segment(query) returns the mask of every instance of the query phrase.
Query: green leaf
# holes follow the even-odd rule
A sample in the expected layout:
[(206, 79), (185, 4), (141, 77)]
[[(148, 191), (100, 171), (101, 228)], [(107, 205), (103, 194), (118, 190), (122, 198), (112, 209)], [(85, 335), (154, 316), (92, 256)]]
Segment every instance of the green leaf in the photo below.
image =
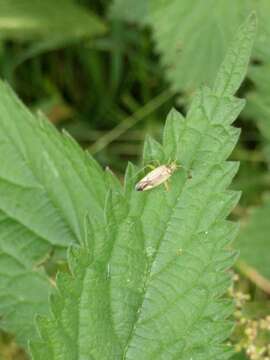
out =
[[(145, 148), (146, 161), (159, 160), (164, 162), (175, 161), (185, 167), (176, 170), (170, 179), (170, 190), (166, 191), (162, 186), (143, 192), (136, 192), (134, 188), (137, 171), (130, 163), (126, 172), (124, 192), (118, 186), (109, 192), (105, 208), (106, 228), (101, 232), (94, 231), (92, 221), (88, 226), (92, 247), (73, 247), (69, 259), (71, 274), (60, 274), (57, 281), (58, 291), (51, 301), (51, 317), (40, 317), (38, 322), (41, 336), (40, 341), (32, 343), (32, 352), (34, 360), (57, 359), (184, 359), (203, 360), (228, 359), (232, 352), (223, 343), (230, 333), (231, 323), (228, 319), (233, 309), (231, 302), (222, 297), (230, 284), (230, 276), (227, 271), (234, 262), (235, 254), (227, 249), (237, 232), (238, 226), (225, 219), (239, 199), (239, 193), (227, 189), (238, 168), (238, 164), (226, 161), (238, 139), (239, 131), (230, 126), (244, 106), (244, 102), (234, 97), (232, 91), (238, 88), (246, 70), (246, 63), (250, 52), (251, 43), (248, 36), (242, 36), (250, 50), (245, 52), (246, 62), (242, 58), (244, 46), (239, 48), (237, 39), (232, 49), (235, 53), (239, 52), (234, 60), (228, 56), (219, 76), (221, 83), (216, 86), (218, 93), (206, 87), (198, 91), (186, 118), (174, 111), (169, 114), (165, 127), (163, 145), (148, 139)], [(94, 252), (100, 241), (106, 245), (98, 258)], [(251, 17), (241, 32), (250, 34)], [(231, 68), (230, 73), (224, 73), (223, 68)], [(234, 76), (236, 70), (239, 76)], [(190, 170), (192, 178), (188, 176)]]
[(31, 1), (27, 0), (1, 0), (0, 5), (0, 33), (2, 38), (28, 40), (56, 38), (79, 38), (99, 35), (103, 33), (105, 28), (102, 22), (94, 15), (81, 6), (77, 5), (71, 0), (61, 0), (55, 1), (51, 0), (45, 1), (35, 0)]
[[(256, 30), (256, 16), (254, 12), (240, 28), (238, 32), (238, 35), (235, 40), (233, 46), (230, 47), (227, 53), (226, 58), (222, 65), (215, 82), (214, 86), (214, 90), (217, 94), (222, 95), (231, 94), (236, 92), (244, 79), (247, 71), (249, 59), (250, 50), (252, 46), (254, 39), (254, 34)], [(245, 31), (241, 30), (245, 28)]]
[(270, 3), (266, 0), (261, 0), (256, 3), (256, 8), (258, 16), (258, 33), (257, 40), (255, 44), (254, 59), (255, 61), (251, 64), (248, 75), (253, 85), (250, 89), (247, 95), (247, 106), (245, 110), (245, 117), (250, 118), (256, 123), (261, 133), (263, 141), (262, 142), (264, 146), (264, 153), (269, 164), (270, 162), (270, 105), (270, 101), (269, 97), (270, 87), (269, 88), (270, 77), (269, 73), (270, 69), (270, 53), (269, 48), (270, 26), (269, 19)]
[(103, 211), (107, 189), (110, 182), (96, 162), (77, 145), (68, 134), (61, 135), (46, 119), (34, 116), (24, 107), (6, 84), (0, 81), (0, 142), (1, 146), (0, 157), (1, 164), (0, 172), (0, 299), (1, 327), (8, 331), (16, 333), (18, 341), (24, 343), (36, 333), (33, 319), (36, 313), (46, 313), (48, 309), (48, 296), (52, 289), (48, 277), (45, 273), (41, 264), (48, 256), (53, 249), (64, 248), (73, 243), (83, 243), (85, 239), (85, 214), (91, 216), (97, 228), (104, 226)]
[[(261, 207), (255, 208), (251, 212), (249, 218), (244, 220), (242, 225), (242, 229), (236, 242), (236, 246), (240, 249), (240, 260), (244, 261), (247, 265), (253, 268), (261, 275), (270, 281), (270, 268), (269, 264), (270, 242), (269, 236), (270, 230), (270, 225), (269, 221), (270, 215), (270, 202), (268, 199)], [(270, 288), (270, 282), (269, 284), (269, 290)]]
[(118, 18), (144, 26), (148, 25), (152, 30), (157, 50), (161, 55), (161, 60), (164, 66), (165, 73), (174, 90), (184, 92), (188, 95), (199, 85), (203, 83), (212, 84), (218, 66), (231, 38), (242, 18), (250, 11), (255, 10), (259, 18), (258, 35), (256, 39), (253, 55), (255, 62), (251, 64), (248, 76), (254, 85), (248, 93), (245, 113), (248, 118), (252, 118), (261, 131), (266, 159), (270, 164), (270, 100), (269, 96), (270, 88), (270, 53), (269, 48), (270, 26), (269, 18), (270, 4), (269, 0), (244, 0), (232, 2), (224, 0), (217, 1), (209, 0), (193, 2), (186, 0), (180, 2), (176, 0), (168, 1), (157, 0), (149, 1), (115, 0), (111, 8), (111, 17)]
[(209, 0), (193, 2), (188, 0), (183, 0), (180, 2), (177, 0), (166, 1), (160, 0), (139, 1), (125, 0), (115, 0), (111, 9), (111, 17), (118, 18), (128, 21), (132, 21), (144, 26), (147, 25), (152, 28), (157, 50), (161, 55), (161, 60), (164, 66), (166, 75), (174, 90), (189, 93), (194, 90), (197, 86), (205, 83), (212, 84), (219, 66), (230, 42), (239, 25), (249, 12), (257, 6), (252, 1), (247, 0), (231, 2), (226, 0), (214, 1), (216, 0)]

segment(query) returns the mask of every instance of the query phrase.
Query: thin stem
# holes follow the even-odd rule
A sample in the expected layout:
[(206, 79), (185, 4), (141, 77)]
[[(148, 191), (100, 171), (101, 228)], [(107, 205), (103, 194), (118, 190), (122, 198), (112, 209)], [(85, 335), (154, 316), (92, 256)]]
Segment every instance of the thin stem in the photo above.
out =
[(154, 111), (165, 103), (169, 99), (174, 95), (170, 90), (166, 90), (156, 97), (148, 102), (148, 103), (137, 111), (132, 115), (128, 117), (110, 131), (108, 132), (99, 139), (91, 146), (89, 147), (89, 151), (93, 154), (97, 153), (103, 149), (109, 144), (120, 136), (125, 132)]
[(265, 293), (270, 294), (270, 281), (269, 281), (264, 277), (255, 269), (244, 262), (242, 261), (238, 261), (236, 265), (236, 267), (240, 273), (246, 277), (252, 282), (265, 292)]

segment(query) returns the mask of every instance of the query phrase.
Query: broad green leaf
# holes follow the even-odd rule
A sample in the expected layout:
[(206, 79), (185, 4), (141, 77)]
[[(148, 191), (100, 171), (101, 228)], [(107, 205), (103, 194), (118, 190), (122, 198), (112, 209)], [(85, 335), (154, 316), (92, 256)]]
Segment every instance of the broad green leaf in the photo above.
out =
[(40, 0), (0, 0), (0, 38), (28, 40), (56, 38), (69, 40), (73, 38), (76, 39), (84, 37), (89, 37), (99, 35), (103, 33), (105, 29), (104, 24), (96, 16), (77, 4), (71, 0), (56, 0), (58, 1), (48, 0), (44, 1)]
[(269, 280), (269, 290), (270, 288), (270, 268), (269, 264), (270, 242), (269, 236), (270, 232), (270, 224), (269, 220), (270, 216), (270, 202), (268, 199), (263, 205), (263, 206), (253, 209), (248, 218), (243, 221), (242, 229), (237, 240), (236, 244), (240, 251), (240, 260), (244, 261), (247, 265), (253, 268), (257, 272), (264, 277)]
[(93, 218), (96, 228), (104, 226), (103, 211), (107, 189), (110, 181), (93, 159), (81, 150), (79, 146), (66, 134), (62, 136), (47, 120), (32, 115), (21, 103), (6, 84), (0, 81), (0, 159), (1, 163), (0, 172), (0, 309), (1, 319), (0, 326), (8, 331), (16, 333), (18, 341), (25, 343), (35, 334), (34, 317), (36, 313), (46, 313), (48, 309), (48, 295), (52, 289), (50, 282), (41, 265), (53, 249), (63, 249), (73, 243), (83, 243), (85, 239), (85, 219), (86, 213)]
[[(162, 146), (148, 137), (145, 145), (144, 162), (160, 161), (164, 164), (174, 161), (182, 165), (170, 178), (170, 190), (166, 191), (162, 185), (149, 191), (135, 192), (134, 185), (141, 175), (130, 163), (127, 169), (124, 190), (118, 186), (109, 192), (105, 208), (106, 227), (101, 231), (96, 231), (92, 219), (88, 220), (89, 247), (72, 247), (69, 260), (71, 274), (60, 274), (57, 281), (58, 291), (51, 301), (51, 317), (39, 317), (40, 341), (32, 342), (32, 353), (35, 360), (56, 359), (60, 360), (83, 359), (180, 359), (207, 360), (228, 359), (232, 352), (223, 343), (230, 333), (231, 323), (228, 319), (233, 309), (231, 302), (223, 297), (230, 284), (230, 276), (227, 271), (234, 262), (235, 254), (228, 249), (237, 232), (239, 226), (225, 219), (239, 199), (239, 193), (227, 189), (238, 168), (238, 163), (226, 161), (233, 149), (239, 136), (239, 131), (231, 126), (245, 103), (233, 96), (233, 91), (238, 88), (245, 72), (251, 46), (250, 38), (254, 33), (254, 20), (252, 16), (242, 29), (244, 44), (239, 48), (237, 38), (218, 76), (220, 83), (216, 83), (215, 91), (206, 87), (199, 90), (193, 101), (186, 119), (174, 110), (169, 115), (165, 126)], [(96, 257), (96, 249), (100, 242), (106, 245)], [(239, 56), (231, 57), (232, 52)]]
[(251, 10), (255, 8), (255, 3), (251, 0), (232, 1), (222, 0), (206, 0), (202, 1), (178, 0), (165, 1), (161, 0), (136, 1), (128, 0), (115, 0), (111, 9), (111, 15), (112, 17), (134, 22), (144, 26), (147, 25), (152, 28), (157, 50), (161, 55), (161, 60), (165, 68), (165, 73), (174, 90), (179, 91), (184, 91), (188, 93), (203, 83), (212, 84), (218, 68), (230, 42), (239, 25)]
[[(233, 46), (230, 47), (227, 53), (226, 58), (222, 65), (214, 84), (214, 91), (219, 95), (225, 95), (235, 93), (244, 79), (247, 71), (250, 49), (253, 43), (254, 37), (254, 33), (256, 29), (256, 17), (253, 13), (247, 20), (240, 28), (234, 42)], [(245, 28), (245, 31), (241, 30)]]
[(250, 118), (256, 123), (261, 133), (263, 141), (262, 141), (264, 148), (264, 154), (269, 164), (270, 162), (270, 96), (269, 98), (270, 88), (269, 84), (270, 78), (269, 72), (270, 70), (270, 52), (269, 48), (270, 26), (269, 20), (270, 2), (266, 0), (261, 0), (257, 2), (258, 26), (258, 33), (257, 40), (255, 44), (254, 55), (254, 62), (251, 64), (248, 75), (252, 83), (250, 90), (247, 95), (247, 106), (245, 110), (245, 117)]

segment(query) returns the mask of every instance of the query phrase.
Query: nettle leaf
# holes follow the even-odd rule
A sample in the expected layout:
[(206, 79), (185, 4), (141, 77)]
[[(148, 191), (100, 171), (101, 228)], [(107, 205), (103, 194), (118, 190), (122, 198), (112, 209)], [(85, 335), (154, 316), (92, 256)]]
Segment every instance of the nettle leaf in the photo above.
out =
[(36, 313), (48, 313), (48, 296), (52, 289), (49, 277), (45, 273), (41, 264), (54, 249), (64, 249), (72, 243), (85, 243), (85, 217), (87, 213), (94, 220), (96, 228), (104, 228), (103, 212), (106, 193), (111, 181), (94, 160), (79, 147), (68, 134), (61, 135), (47, 120), (33, 116), (20, 102), (7, 85), (0, 82), (0, 159), (1, 163), (0, 172), (0, 307), (1, 319), (0, 326), (10, 332), (16, 333), (18, 341), (24, 344), (35, 334), (34, 317)]
[(244, 0), (232, 2), (224, 0), (217, 1), (209, 0), (193, 2), (188, 0), (181, 1), (175, 0), (168, 1), (156, 0), (142, 1), (124, 0), (114, 0), (110, 14), (112, 18), (120, 19), (143, 26), (149, 26), (152, 31), (158, 53), (161, 55), (161, 61), (164, 66), (165, 74), (172, 86), (173, 90), (177, 92), (181, 91), (189, 96), (197, 86), (205, 83), (212, 84), (215, 74), (230, 41), (241, 19), (252, 10), (256, 10), (259, 20), (258, 32), (253, 53), (254, 63), (251, 64), (248, 76), (254, 85), (248, 92), (245, 113), (248, 118), (252, 118), (261, 132), (264, 143), (264, 154), (270, 164), (270, 96), (270, 53), (269, 48), (270, 26), (269, 18), (270, 4), (269, 0)]
[(268, 280), (268, 287), (270, 292), (270, 268), (269, 264), (270, 242), (269, 236), (270, 230), (270, 225), (269, 221), (270, 215), (270, 202), (268, 198), (261, 207), (253, 208), (248, 218), (243, 221), (242, 229), (236, 242), (237, 247), (240, 249), (240, 261), (245, 262), (247, 267), (243, 268), (250, 268), (247, 275), (252, 275), (252, 267), (253, 269), (253, 273), (256, 277), (256, 273)]
[[(232, 38), (238, 26), (251, 10), (257, 6), (254, 1), (247, 0), (231, 2), (226, 0), (217, 1), (213, 0), (197, 1), (196, 3), (188, 0), (181, 1), (177, 0), (166, 1), (160, 0), (139, 1), (125, 0), (115, 0), (111, 9), (111, 17), (120, 19), (131, 22), (135, 22), (143, 26), (148, 25), (152, 30), (157, 50), (161, 56), (161, 60), (165, 68), (165, 73), (174, 91), (182, 91), (189, 93), (193, 91), (200, 85), (205, 83), (212, 84), (223, 57)], [(230, 19), (229, 23), (226, 19)]]
[[(186, 118), (174, 110), (169, 115), (166, 123), (162, 146), (148, 138), (145, 147), (145, 161), (176, 162), (185, 167), (176, 170), (170, 179), (170, 190), (166, 191), (162, 185), (146, 192), (137, 192), (133, 189), (137, 179), (142, 176), (132, 164), (128, 164), (124, 189), (118, 186), (109, 192), (105, 206), (106, 228), (101, 232), (93, 232), (94, 222), (88, 224), (91, 247), (72, 247), (69, 260), (71, 275), (60, 274), (57, 281), (58, 290), (51, 302), (51, 317), (39, 317), (40, 341), (32, 343), (32, 352), (34, 360), (53, 359), (179, 359), (208, 360), (227, 359), (232, 352), (223, 343), (230, 333), (231, 322), (227, 320), (233, 309), (231, 302), (223, 297), (230, 284), (230, 277), (227, 271), (234, 262), (235, 254), (227, 248), (237, 233), (238, 225), (225, 219), (239, 199), (239, 193), (227, 189), (238, 168), (238, 163), (226, 161), (235, 145), (240, 131), (232, 127), (232, 123), (244, 106), (244, 101), (234, 97), (233, 93), (240, 85), (246, 70), (254, 35), (255, 19), (252, 15), (241, 29), (222, 66), (214, 90), (204, 87), (196, 94)], [(96, 257), (96, 249), (100, 241), (106, 245)]]

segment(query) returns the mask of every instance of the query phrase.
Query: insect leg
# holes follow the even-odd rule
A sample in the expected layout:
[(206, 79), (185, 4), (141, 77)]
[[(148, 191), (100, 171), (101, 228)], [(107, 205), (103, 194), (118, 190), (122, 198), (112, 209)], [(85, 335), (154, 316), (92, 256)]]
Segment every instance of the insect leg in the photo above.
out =
[(170, 190), (169, 183), (168, 181), (165, 181), (164, 184), (166, 191), (169, 191)]

